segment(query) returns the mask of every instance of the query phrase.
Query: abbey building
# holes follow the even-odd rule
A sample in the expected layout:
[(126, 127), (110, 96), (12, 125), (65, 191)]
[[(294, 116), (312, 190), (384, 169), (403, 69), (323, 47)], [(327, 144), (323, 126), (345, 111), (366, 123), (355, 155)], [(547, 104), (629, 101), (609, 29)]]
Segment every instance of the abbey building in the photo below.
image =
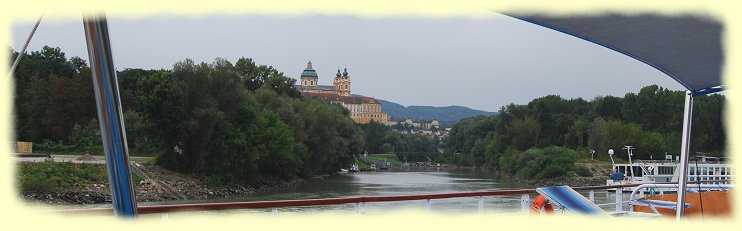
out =
[(381, 110), (381, 103), (377, 100), (371, 97), (361, 96), (355, 96), (351, 94), (351, 80), (346, 67), (341, 74), (339, 68), (333, 81), (333, 86), (321, 85), (318, 84), (319, 77), (315, 69), (313, 69), (311, 61), (309, 61), (306, 68), (302, 72), (300, 78), (300, 83), (297, 87), (303, 96), (322, 98), (331, 102), (339, 104), (349, 110), (351, 119), (358, 123), (367, 123), (373, 121), (383, 123), (389, 120), (388, 115)]

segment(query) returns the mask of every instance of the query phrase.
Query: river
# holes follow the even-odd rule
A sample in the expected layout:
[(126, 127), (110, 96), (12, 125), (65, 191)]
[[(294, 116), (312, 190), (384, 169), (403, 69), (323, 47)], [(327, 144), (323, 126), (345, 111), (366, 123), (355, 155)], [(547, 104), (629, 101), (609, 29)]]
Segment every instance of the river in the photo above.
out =
[[(312, 181), (282, 190), (256, 194), (248, 197), (203, 201), (171, 201), (166, 204), (183, 203), (197, 203), (243, 201), (262, 201), (352, 197), (369, 196), (408, 195), (478, 191), (502, 189), (518, 189), (533, 188), (493, 174), (469, 169), (396, 169), (389, 171), (365, 172), (342, 174), (328, 177), (322, 180)], [(467, 213), (476, 213), (478, 209), (478, 197), (468, 197), (466, 198), (436, 199), (432, 201), (431, 209), (436, 212)], [(490, 196), (484, 197), (484, 212), (520, 212), (520, 195), (508, 195), (506, 196)], [(366, 213), (377, 213), (402, 209), (425, 209), (427, 205), (425, 200), (413, 201), (383, 202), (367, 203), (362, 211)], [(338, 212), (357, 212), (355, 203), (338, 205), (301, 207), (277, 208), (278, 213), (310, 213), (327, 211)], [(615, 200), (613, 196), (599, 189), (595, 194), (596, 203), (609, 203)], [(254, 209), (249, 211), (260, 213), (271, 212), (271, 209)], [(535, 198), (536, 194), (532, 194), (531, 199)]]

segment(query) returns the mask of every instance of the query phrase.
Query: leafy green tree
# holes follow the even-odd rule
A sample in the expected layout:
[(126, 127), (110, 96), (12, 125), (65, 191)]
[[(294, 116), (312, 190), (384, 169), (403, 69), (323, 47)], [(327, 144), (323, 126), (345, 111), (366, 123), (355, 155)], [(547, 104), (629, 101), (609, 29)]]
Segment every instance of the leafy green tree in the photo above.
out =
[(608, 150), (607, 146), (608, 144), (608, 136), (607, 123), (601, 118), (599, 117), (594, 119), (590, 127), (590, 131), (588, 141), (588, 146), (593, 150), (599, 153), (603, 152)]
[(19, 140), (38, 142), (48, 137), (42, 122), (45, 115), (48, 104), (49, 89), (51, 84), (48, 78), (43, 78), (37, 75), (30, 78), (27, 88), (20, 92), (17, 91), (16, 94), (24, 94), (16, 99), (23, 98), (23, 100), (17, 102), (16, 117), (15, 116), (18, 131), (17, 134)]
[(520, 150), (524, 150), (529, 148), (535, 146), (536, 144), (541, 127), (537, 120), (531, 117), (527, 116), (526, 118), (514, 120), (509, 127), (508, 130), (512, 137), (512, 143), (513, 147)]
[(621, 120), (623, 119), (622, 114), (622, 109), (623, 103), (621, 98), (612, 96), (606, 96), (602, 97), (596, 97), (593, 101), (592, 106), (592, 112), (595, 116), (607, 119)]
[(589, 131), (590, 125), (588, 121), (583, 118), (577, 118), (570, 127), (569, 131), (565, 135), (565, 145), (574, 148), (579, 148), (587, 146), (587, 139)]
[(300, 92), (294, 87), (296, 80), (285, 76), (281, 73), (277, 74), (274, 74), (268, 77), (265, 82), (261, 88), (268, 88), (279, 94), (284, 95), (291, 97), (296, 98), (301, 96)]
[(390, 141), (388, 136), (392, 131), (384, 125), (376, 122), (370, 122), (370, 123), (358, 125), (362, 128), (366, 138), (366, 144), (365, 151), (368, 151), (370, 153), (382, 153), (388, 150), (382, 150), (382, 147), (385, 143), (390, 142), (394, 143), (394, 141)]
[(41, 121), (48, 136), (54, 140), (61, 140), (69, 143), (70, 132), (75, 124), (84, 124), (92, 119), (97, 118), (97, 112), (92, 80), (89, 68), (83, 68), (80, 73), (76, 73), (71, 77), (49, 76), (50, 84), (48, 94), (46, 111)]
[(643, 135), (643, 132), (640, 127), (636, 124), (632, 123), (625, 123), (621, 121), (611, 120), (606, 123), (606, 129), (608, 132), (608, 139), (607, 146), (614, 149), (614, 150), (619, 149), (627, 145), (636, 146), (640, 142)]
[[(76, 68), (82, 68), (84, 61), (77, 57), (73, 57), (72, 62), (67, 59), (61, 49), (45, 46), (39, 51), (34, 51), (26, 55), (21, 60), (13, 75), (15, 86), (15, 96), (14, 101), (16, 132), (19, 140), (24, 140), (38, 142), (46, 138), (50, 138), (59, 141), (60, 137), (48, 137), (48, 132), (42, 123), (46, 115), (49, 104), (49, 100), (51, 85), (51, 76), (72, 78), (76, 72)], [(18, 53), (12, 50), (12, 57), (17, 57)], [(66, 127), (72, 128), (73, 124), (70, 124)], [(66, 139), (66, 136), (60, 139)]]

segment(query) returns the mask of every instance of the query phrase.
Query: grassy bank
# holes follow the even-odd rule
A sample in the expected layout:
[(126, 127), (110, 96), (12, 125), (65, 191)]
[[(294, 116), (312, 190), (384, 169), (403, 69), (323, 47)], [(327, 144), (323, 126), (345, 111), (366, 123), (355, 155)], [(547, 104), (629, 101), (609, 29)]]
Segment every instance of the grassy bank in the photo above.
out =
[[(108, 183), (106, 167), (101, 164), (87, 164), (63, 162), (23, 162), (17, 164), (18, 168), (17, 180), (21, 198), (30, 201), (36, 201), (48, 204), (94, 204), (111, 203), (111, 193)], [(175, 200), (206, 200), (241, 197), (245, 197), (255, 193), (287, 188), (305, 182), (302, 178), (295, 177), (289, 178), (263, 178), (250, 182), (217, 186), (204, 184), (199, 177), (175, 172), (150, 164), (139, 162), (139, 166), (136, 171), (132, 168), (134, 191), (138, 202), (168, 201)], [(140, 173), (147, 177), (142, 177)]]
[(400, 162), (395, 154), (369, 154), (366, 159), (377, 162), (382, 162), (385, 160), (393, 165), (398, 165), (402, 163)]
[(397, 155), (391, 154), (369, 154), (365, 157), (364, 158), (361, 154), (361, 157), (355, 160), (355, 164), (360, 168), (362, 169), (370, 167), (370, 164), (374, 163), (378, 165), (379, 164), (383, 163), (385, 160), (391, 164), (395, 166), (399, 166), (401, 163), (396, 156)]
[[(99, 184), (108, 184), (106, 165), (99, 164), (58, 162), (24, 162), (18, 164), (18, 185), (21, 191), (62, 191), (74, 189), (79, 185), (92, 183)], [(132, 176), (134, 182), (139, 182), (142, 178), (136, 174)]]

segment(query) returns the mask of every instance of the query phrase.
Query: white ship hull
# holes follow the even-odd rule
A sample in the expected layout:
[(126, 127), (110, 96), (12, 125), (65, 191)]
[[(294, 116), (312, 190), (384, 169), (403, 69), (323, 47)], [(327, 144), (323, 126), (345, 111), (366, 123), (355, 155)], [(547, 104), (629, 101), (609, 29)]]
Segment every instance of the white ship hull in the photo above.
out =
[[(613, 164), (613, 173), (619, 173), (624, 175), (623, 179), (608, 179), (605, 184), (609, 186), (621, 185), (644, 184), (663, 183), (678, 182), (679, 168), (678, 162), (669, 160), (665, 161), (643, 161), (639, 160), (631, 164)], [(721, 182), (709, 182), (704, 184), (723, 184), (721, 185), (731, 184), (732, 176), (732, 168), (730, 164), (724, 162), (714, 161), (708, 161), (704, 159), (698, 163), (691, 161), (688, 166), (688, 182), (705, 181), (723, 181)], [(626, 187), (622, 191), (633, 191), (635, 187)], [(676, 187), (675, 189), (666, 189), (662, 191), (677, 191)]]

